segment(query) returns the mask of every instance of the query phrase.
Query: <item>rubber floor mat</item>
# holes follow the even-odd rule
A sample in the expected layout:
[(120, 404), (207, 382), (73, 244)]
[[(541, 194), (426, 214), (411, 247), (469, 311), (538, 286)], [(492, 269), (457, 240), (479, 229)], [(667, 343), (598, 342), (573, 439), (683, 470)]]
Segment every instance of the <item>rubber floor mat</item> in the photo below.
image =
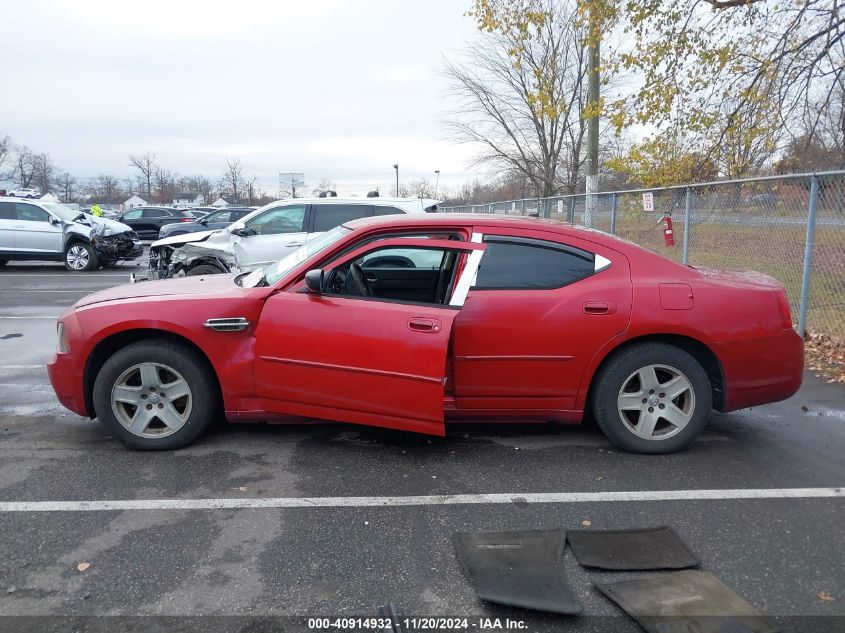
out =
[(467, 533), (457, 533), (453, 535), (453, 542), (459, 562), (481, 599), (501, 604), (563, 614), (576, 614), (581, 612), (581, 604), (565, 582), (561, 561), (565, 538), (564, 530)]
[(773, 633), (777, 631), (776, 627), (731, 589), (711, 574), (696, 570), (686, 570), (649, 577), (612, 583), (595, 583), (596, 587), (629, 614), (649, 633)]
[(573, 530), (567, 532), (567, 539), (578, 561), (582, 566), (609, 570), (642, 570), (681, 569), (697, 566), (700, 562), (670, 526), (652, 528), (620, 530)]

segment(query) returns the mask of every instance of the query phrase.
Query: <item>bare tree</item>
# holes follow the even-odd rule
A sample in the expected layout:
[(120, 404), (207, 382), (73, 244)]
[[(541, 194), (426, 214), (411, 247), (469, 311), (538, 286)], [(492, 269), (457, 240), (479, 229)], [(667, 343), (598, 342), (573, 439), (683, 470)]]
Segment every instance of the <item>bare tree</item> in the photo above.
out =
[(239, 201), (243, 195), (244, 181), (242, 166), (239, 159), (227, 159), (227, 168), (222, 177), (221, 182), (221, 188), (234, 199), (232, 201)]
[(51, 158), (45, 153), (32, 155), (32, 162), (34, 171), (33, 176), (33, 184), (44, 194), (51, 192), (54, 186), (56, 167)]
[(102, 174), (97, 177), (97, 190), (99, 195), (105, 197), (110, 205), (115, 202), (120, 193), (119, 180), (114, 175), (108, 174)]
[(75, 198), (78, 192), (76, 179), (71, 176), (69, 172), (65, 171), (61, 171), (56, 178), (55, 182), (58, 193), (63, 202), (72, 202)]
[(411, 181), (408, 186), (412, 195), (419, 198), (433, 198), (434, 194), (434, 188), (431, 182), (425, 178), (421, 178), (416, 180)]
[(330, 191), (335, 191), (336, 187), (335, 183), (329, 178), (321, 178), (317, 186), (312, 190), (312, 194), (316, 197), (325, 192)]
[(0, 169), (2, 169), (3, 165), (8, 157), (11, 153), (13, 146), (11, 140), (11, 138), (7, 135), (0, 137)]
[(136, 192), (135, 188), (136, 180), (130, 177), (127, 177), (122, 179), (124, 186), (125, 192), (128, 197), (134, 196)]
[(447, 121), (457, 141), (473, 143), (481, 148), (475, 163), (492, 168), (496, 173), (516, 172), (522, 174), (532, 185), (536, 195), (550, 196), (562, 189), (572, 191), (583, 162), (582, 149), (586, 128), (586, 35), (576, 14), (576, 8), (567, 0), (542, 0), (545, 17), (528, 38), (517, 40), (510, 34), (488, 33), (480, 43), (469, 48), (464, 61), (446, 64), (444, 72), (462, 106)]
[(153, 186), (152, 188), (154, 175), (157, 170), (157, 166), (155, 161), (156, 155), (148, 152), (142, 155), (130, 155), (129, 158), (130, 161), (129, 166), (134, 167), (138, 170), (138, 180), (141, 186), (141, 194), (146, 193), (148, 197), (152, 198)]
[(15, 185), (21, 188), (30, 188), (34, 183), (37, 168), (35, 154), (26, 146), (17, 148), (16, 155), (11, 174), (11, 179)]

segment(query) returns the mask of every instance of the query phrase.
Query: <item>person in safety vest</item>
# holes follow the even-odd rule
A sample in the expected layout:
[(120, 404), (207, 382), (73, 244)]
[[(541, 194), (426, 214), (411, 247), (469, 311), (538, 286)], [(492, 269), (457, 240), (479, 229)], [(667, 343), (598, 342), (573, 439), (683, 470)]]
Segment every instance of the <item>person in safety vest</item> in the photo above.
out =
[(92, 216), (101, 217), (103, 216), (102, 210), (98, 204), (94, 204), (91, 208), (91, 214)]

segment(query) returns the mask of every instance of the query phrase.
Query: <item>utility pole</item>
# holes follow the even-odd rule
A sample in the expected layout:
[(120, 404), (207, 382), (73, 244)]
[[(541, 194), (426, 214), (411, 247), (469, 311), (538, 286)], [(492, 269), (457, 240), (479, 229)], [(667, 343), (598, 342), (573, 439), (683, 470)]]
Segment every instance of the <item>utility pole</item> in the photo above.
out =
[(395, 169), (396, 173), (396, 186), (395, 195), (398, 199), (399, 195), (399, 179), (398, 162), (397, 164), (393, 164), (393, 168)]
[(588, 122), (587, 136), (586, 191), (584, 226), (592, 227), (597, 205), (597, 194), (599, 189), (598, 172), (599, 117), (600, 91), (600, 52), (601, 28), (595, 0), (589, 11), (588, 38), (589, 42), (588, 59), (588, 89), (587, 108), (590, 115)]
[(434, 193), (434, 198), (438, 197), (437, 196), (437, 193), (439, 181), (439, 178), (440, 170), (435, 170), (436, 179)]

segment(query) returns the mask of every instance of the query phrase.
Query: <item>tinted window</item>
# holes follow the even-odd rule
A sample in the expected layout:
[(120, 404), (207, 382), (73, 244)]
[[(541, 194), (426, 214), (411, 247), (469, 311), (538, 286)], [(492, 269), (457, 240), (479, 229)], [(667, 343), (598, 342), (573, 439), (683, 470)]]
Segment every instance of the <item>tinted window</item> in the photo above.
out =
[(27, 221), (31, 221), (48, 222), (51, 216), (44, 210), (39, 207), (28, 204), (16, 203), (17, 217), (18, 220)]
[(314, 232), (323, 232), (352, 220), (372, 216), (373, 212), (373, 206), (366, 204), (355, 205), (333, 204), (318, 204), (314, 206)]
[(148, 218), (152, 218), (169, 216), (170, 214), (165, 211), (166, 210), (160, 209), (143, 209), (143, 217)]
[(374, 215), (379, 216), (386, 215), (401, 214), (405, 213), (403, 211), (395, 207), (391, 206), (382, 206), (374, 205)]
[(594, 270), (594, 255), (582, 250), (554, 243), (529, 239), (511, 239), (490, 237), (485, 239), (487, 247), (478, 272), (475, 288), (498, 289), (508, 288), (527, 289), (544, 289), (557, 288), (573, 283), (593, 274)]
[(216, 211), (218, 212), (213, 212), (204, 217), (203, 219), (210, 223), (219, 223), (230, 222), (230, 211)]
[(12, 220), (16, 218), (15, 207), (15, 203), (11, 202), (0, 202), (0, 219)]
[(244, 227), (254, 235), (265, 235), (302, 232), (305, 214), (306, 205), (286, 205), (288, 206), (277, 207), (264, 212), (248, 221)]
[(235, 221), (241, 218), (250, 213), (254, 210), (252, 209), (237, 209), (229, 211), (229, 215), (230, 219), (229, 221)]

